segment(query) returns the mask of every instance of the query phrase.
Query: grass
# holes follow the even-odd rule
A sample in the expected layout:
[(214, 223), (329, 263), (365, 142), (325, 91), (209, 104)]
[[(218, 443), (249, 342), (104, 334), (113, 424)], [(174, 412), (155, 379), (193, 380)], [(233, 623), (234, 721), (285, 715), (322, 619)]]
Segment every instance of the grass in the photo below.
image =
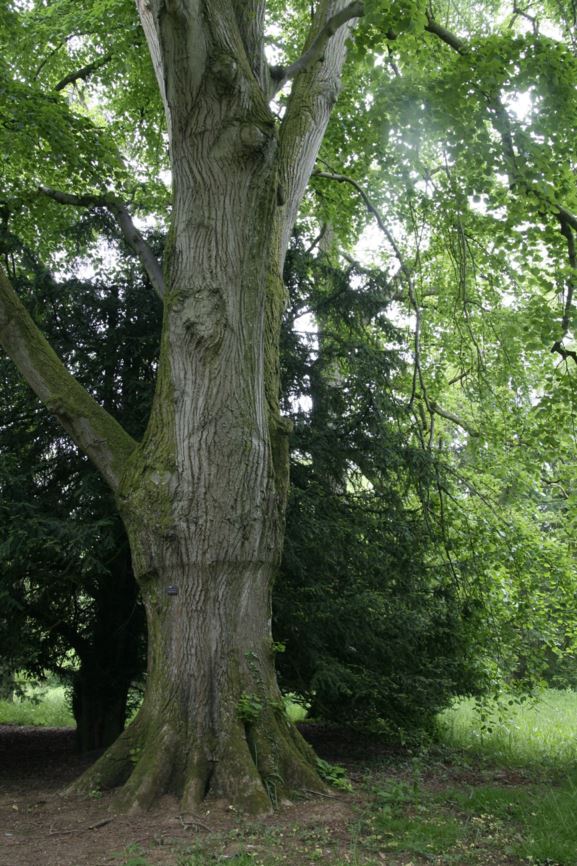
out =
[(548, 689), (543, 691), (537, 699), (520, 704), (506, 704), (485, 713), (483, 718), (476, 709), (474, 701), (466, 699), (458, 701), (454, 707), (444, 712), (439, 719), (440, 736), (447, 746), (475, 756), (482, 756), (493, 763), (508, 767), (547, 767), (564, 771), (577, 766), (577, 692)]
[(68, 706), (64, 686), (35, 686), (27, 685), (24, 690), (24, 694), (21, 698), (17, 697), (12, 701), (0, 700), (0, 724), (57, 727), (73, 727), (75, 723), (71, 712)]

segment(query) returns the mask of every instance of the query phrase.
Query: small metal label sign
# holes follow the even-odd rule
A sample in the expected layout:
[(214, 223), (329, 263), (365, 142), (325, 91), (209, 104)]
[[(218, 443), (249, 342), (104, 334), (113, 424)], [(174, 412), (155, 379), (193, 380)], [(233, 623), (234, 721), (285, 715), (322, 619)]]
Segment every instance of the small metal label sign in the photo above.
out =
[(175, 596), (178, 595), (178, 587), (175, 585), (169, 585), (166, 590), (167, 595), (171, 596)]

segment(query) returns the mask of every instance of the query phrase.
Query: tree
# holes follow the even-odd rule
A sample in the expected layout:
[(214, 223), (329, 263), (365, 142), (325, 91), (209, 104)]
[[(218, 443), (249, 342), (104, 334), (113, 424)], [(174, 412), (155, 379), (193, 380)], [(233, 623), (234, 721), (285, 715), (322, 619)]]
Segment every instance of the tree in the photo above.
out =
[[(284, 302), (282, 267), (292, 227), (336, 98), (350, 25), (362, 12), (362, 3), (322, 2), (314, 14), (303, 56), (288, 67), (270, 69), (264, 58), (265, 2), (142, 4), (139, 9), (165, 111), (173, 181), (171, 228), (164, 256), (164, 279), (142, 244), (137, 244), (164, 302), (164, 323), (155, 400), (144, 438), (137, 443), (64, 367), (25, 311), (4, 271), (0, 276), (0, 322), (2, 344), (34, 390), (103, 475), (113, 491), (130, 540), (133, 566), (148, 614), (149, 670), (144, 704), (135, 721), (80, 783), (82, 787), (111, 786), (125, 781), (123, 799), (128, 808), (146, 807), (166, 789), (181, 794), (183, 808), (195, 809), (209, 791), (255, 812), (268, 808), (294, 788), (321, 788), (312, 753), (284, 716), (274, 672), (270, 617), (271, 584), (280, 559), (288, 477), (287, 430), (278, 410), (278, 337)], [(77, 193), (52, 196), (64, 203), (109, 207), (126, 227), (127, 216), (122, 204), (108, 195), (81, 197)], [(294, 81), (283, 121), (278, 125), (268, 100), (288, 80)], [(260, 712), (249, 718), (241, 710), (244, 695), (258, 694)]]
[[(137, 719), (79, 785), (124, 785), (122, 797), (129, 809), (148, 805), (165, 789), (181, 794), (183, 808), (194, 808), (210, 791), (255, 812), (281, 801), (292, 789), (320, 787), (313, 756), (282, 714), (274, 674), (270, 619), (270, 588), (280, 560), (287, 486), (287, 426), (279, 412), (278, 339), (284, 301), (282, 267), (297, 212), (314, 210), (304, 196), (338, 96), (348, 37), (365, 10), (362, 3), (331, 0), (291, 4), (291, 24), (279, 39), (283, 64), (268, 66), (264, 53), (266, 26), (279, 25), (285, 6), (274, 0), (143, 0), (137, 4), (164, 112), (173, 188), (171, 217), (162, 270), (130, 217), (125, 198), (151, 213), (164, 202), (159, 183), (143, 194), (140, 182), (164, 163), (160, 149), (151, 147), (159, 100), (150, 97), (151, 66), (142, 64), (142, 39), (126, 2), (114, 0), (83, 10), (63, 0), (16, 13), (8, 3), (4, 27), (7, 50), (0, 66), (4, 116), (0, 134), (7, 159), (5, 212), (37, 244), (67, 222), (54, 208), (76, 206), (110, 212), (164, 301), (164, 321), (155, 399), (144, 437), (138, 443), (60, 362), (25, 311), (5, 274), (0, 272), (0, 341), (34, 390), (97, 467), (113, 491), (130, 539), (133, 566), (146, 605), (150, 639), (148, 689)], [(425, 261), (435, 269), (425, 254), (429, 235), (414, 230), (422, 213), (437, 227), (438, 201), (450, 201), (458, 242), (463, 244), (467, 194), (488, 177), (495, 202), (530, 201), (529, 212), (541, 228), (560, 223), (565, 255), (573, 269), (571, 188), (562, 201), (533, 171), (519, 173), (522, 135), (511, 135), (504, 98), (515, 76), (522, 83), (528, 42), (492, 32), (493, 6), (444, 15), (468, 33), (490, 32), (471, 46), (440, 24), (422, 1), (393, 4), (376, 0), (367, 3), (333, 130), (326, 140), (315, 187), (321, 200), (315, 214), (335, 226), (344, 244), (388, 196), (392, 221), (398, 203), (405, 236), (400, 244), (379, 216), (415, 325), (415, 369), (409, 396), (410, 408), (424, 407), (431, 442), (435, 419), (461, 420), (431, 397), (422, 355), (419, 291), (432, 287), (413, 273)], [(384, 100), (407, 84), (402, 122), (390, 126), (401, 157), (397, 163), (381, 145), (388, 134), (379, 115)], [(447, 145), (430, 136), (423, 144), (418, 132), (430, 86), (445, 108), (433, 105)], [(560, 173), (546, 160), (557, 194), (569, 189), (570, 159)], [(358, 196), (360, 207), (346, 207), (325, 187), (338, 184)], [(440, 196), (430, 193), (431, 171), (444, 178)], [(536, 44), (553, 61), (557, 50), (537, 34)], [(572, 149), (564, 125), (556, 139), (568, 155)], [(359, 182), (370, 175), (376, 208)], [(453, 168), (462, 169), (468, 184), (453, 186)], [(12, 45), (21, 42), (29, 50), (16, 62)], [(111, 111), (98, 113), (94, 97), (103, 97)], [(566, 358), (566, 316), (558, 351)], [(138, 166), (132, 179), (122, 151)], [(358, 122), (364, 111), (377, 119), (372, 125)], [(528, 211), (510, 208), (515, 219), (525, 219)], [(34, 60), (36, 46), (43, 44), (41, 65)], [(58, 94), (77, 88), (67, 102)], [(481, 173), (469, 154), (480, 156)], [(482, 136), (470, 128), (480, 120)]]
[[(428, 520), (427, 503), (440, 470), (438, 456), (420, 446), (403, 394), (407, 371), (405, 338), (389, 319), (396, 289), (383, 272), (350, 264), (344, 269), (332, 263), (330, 254), (312, 255), (297, 236), (290, 248), (284, 275), (290, 298), (281, 337), (282, 410), (295, 423), (291, 442), (291, 482), (283, 560), (274, 589), (273, 632), (282, 649), (277, 664), (282, 688), (307, 698), (313, 717), (384, 733), (390, 738), (407, 742), (431, 731), (436, 713), (458, 694), (482, 694), (488, 683), (480, 674), (485, 645), (478, 638), (480, 616), (471, 616), (470, 603), (448, 566), (440, 561), (437, 521)], [(292, 326), (314, 314), (316, 325), (314, 333)]]

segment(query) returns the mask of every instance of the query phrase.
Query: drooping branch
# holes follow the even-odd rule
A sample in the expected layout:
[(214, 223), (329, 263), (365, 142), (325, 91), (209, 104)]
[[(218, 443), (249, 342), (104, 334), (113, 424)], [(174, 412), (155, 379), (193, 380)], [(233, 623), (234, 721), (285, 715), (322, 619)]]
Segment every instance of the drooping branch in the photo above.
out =
[(162, 299), (164, 294), (164, 282), (161, 265), (152, 250), (134, 224), (126, 205), (113, 195), (75, 195), (44, 187), (40, 187), (39, 192), (57, 202), (61, 204), (90, 208), (106, 208), (116, 219), (123, 237), (128, 246), (138, 257), (157, 295)]
[(334, 172), (315, 171), (313, 176), (327, 179), (335, 182), (348, 184), (353, 187), (362, 199), (367, 209), (374, 217), (378, 226), (390, 245), (399, 264), (400, 272), (407, 287), (409, 302), (415, 317), (414, 346), (415, 361), (411, 396), (409, 404), (411, 407), (416, 397), (417, 383), (419, 383), (427, 406), (430, 409), (420, 361), (421, 311), (416, 296), (412, 272), (396, 242), (394, 237), (386, 225), (380, 212), (359, 183), (349, 176)]
[[(494, 127), (500, 136), (507, 167), (510, 188), (522, 193), (529, 191), (541, 199), (544, 209), (555, 214), (567, 246), (567, 254), (571, 272), (567, 285), (562, 322), (562, 337), (554, 342), (550, 352), (559, 354), (565, 360), (572, 358), (577, 364), (577, 352), (566, 349), (563, 345), (563, 341), (569, 331), (570, 319), (576, 282), (577, 266), (577, 248), (575, 238), (577, 230), (577, 216), (558, 202), (540, 195), (539, 191), (529, 185), (525, 178), (519, 176), (518, 162), (510, 118), (499, 93), (482, 93), (492, 114)], [(437, 24), (428, 12), (428, 22), (425, 29), (439, 38), (446, 44), (462, 56), (467, 56), (469, 52), (468, 44), (451, 32)], [(519, 9), (515, 6), (515, 12), (520, 13)]]
[(105, 411), (65, 367), (38, 328), (16, 294), (4, 270), (0, 266), (0, 344), (15, 363), (24, 378), (50, 412), (54, 415), (84, 453), (90, 458), (112, 489), (116, 491), (127, 460), (137, 444), (114, 418)]
[(307, 49), (296, 61), (287, 67), (280, 65), (271, 67), (270, 72), (274, 85), (275, 93), (283, 87), (286, 82), (293, 79), (301, 72), (307, 69), (322, 58), (327, 44), (340, 28), (350, 21), (364, 15), (364, 3), (358, 0), (351, 3), (328, 19)]
[(86, 80), (96, 71), (110, 62), (112, 58), (112, 54), (107, 54), (75, 71), (70, 73), (59, 81), (54, 88), (55, 91), (60, 91), (70, 84), (74, 83), (79, 80)]
[(368, 211), (374, 216), (378, 226), (381, 231), (385, 236), (390, 244), (402, 270), (404, 275), (407, 279), (411, 279), (411, 272), (392, 234), (386, 225), (379, 211), (359, 183), (349, 176), (334, 172), (316, 171), (312, 174), (316, 177), (328, 179), (336, 182), (349, 184), (355, 189), (362, 199)]
[(472, 436), (479, 436), (478, 431), (473, 428), (465, 421), (454, 413), (444, 409), (428, 397), (426, 385), (421, 367), (421, 309), (418, 302), (414, 283), (412, 270), (402, 253), (394, 237), (388, 228), (379, 210), (374, 204), (360, 184), (352, 178), (342, 174), (334, 172), (314, 171), (313, 176), (351, 185), (362, 199), (367, 209), (374, 217), (378, 226), (390, 245), (399, 264), (399, 268), (407, 287), (409, 302), (415, 317), (414, 343), (415, 363), (411, 397), (408, 406), (412, 406), (416, 396), (417, 382), (420, 386), (422, 397), (430, 415), (437, 415), (446, 419), (467, 432)]

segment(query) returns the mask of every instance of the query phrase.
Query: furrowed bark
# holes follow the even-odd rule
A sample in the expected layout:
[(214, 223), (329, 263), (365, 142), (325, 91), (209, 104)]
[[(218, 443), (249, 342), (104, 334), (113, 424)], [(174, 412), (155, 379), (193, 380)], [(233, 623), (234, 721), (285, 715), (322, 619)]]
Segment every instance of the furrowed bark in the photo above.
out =
[(264, 31), (266, 4), (265, 0), (232, 0), (241, 36), (250, 65), (256, 78), (264, 92), (268, 82), (268, 67), (264, 51)]
[(113, 417), (103, 409), (68, 371), (41, 333), (17, 296), (4, 270), (0, 267), (0, 344), (15, 363), (24, 378), (49, 410), (59, 421), (81, 450), (85, 452), (114, 491), (118, 489), (120, 478), (127, 460), (137, 444)]

